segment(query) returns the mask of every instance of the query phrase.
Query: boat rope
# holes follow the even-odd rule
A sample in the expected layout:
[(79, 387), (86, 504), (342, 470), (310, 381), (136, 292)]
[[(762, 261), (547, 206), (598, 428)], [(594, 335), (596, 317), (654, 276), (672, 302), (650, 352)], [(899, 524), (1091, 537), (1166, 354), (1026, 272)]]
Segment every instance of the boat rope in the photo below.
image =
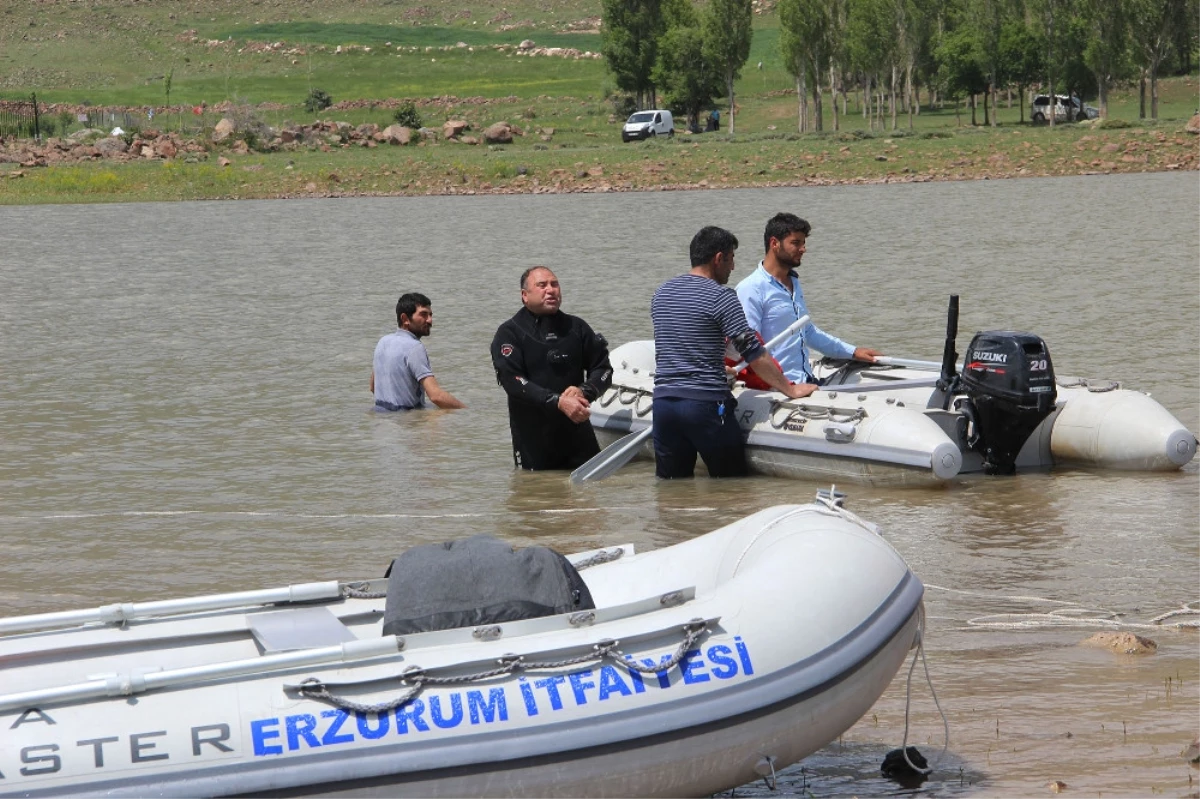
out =
[(1079, 387), (1084, 388), (1093, 393), (1102, 393), (1120, 389), (1121, 385), (1118, 381), (1110, 380), (1105, 380), (1094, 385), (1091, 379), (1077, 378), (1065, 378), (1056, 380), (1057, 385), (1064, 388), (1075, 388)]
[(386, 598), (386, 591), (380, 592), (373, 592), (368, 590), (369, 583), (364, 581), (358, 581), (341, 584), (340, 589), (343, 598), (371, 599)]
[(361, 703), (332, 693), (324, 682), (314, 677), (306, 678), (293, 688), (301, 697), (321, 701), (348, 712), (367, 713), (380, 713), (391, 712), (416, 698), (426, 686), (450, 685), (484, 680), (528, 670), (561, 670), (567, 667), (600, 660), (609, 659), (629, 670), (644, 674), (657, 674), (666, 672), (678, 665), (692, 647), (708, 629), (708, 622), (696, 617), (681, 627), (684, 637), (673, 654), (667, 661), (647, 666), (639, 663), (620, 649), (618, 639), (603, 639), (592, 646), (590, 650), (574, 657), (551, 661), (528, 661), (524, 655), (507, 654), (497, 659), (498, 667), (468, 674), (449, 676), (435, 676), (415, 664), (390, 678), (408, 686), (404, 693), (392, 699), (373, 704)]
[[(1034, 596), (1017, 596), (995, 595), (927, 584), (925, 588), (993, 600), (1054, 604), (1064, 606), (1048, 612), (1006, 613), (989, 614), (968, 619), (966, 623), (968, 627), (980, 627), (994, 629), (1029, 629), (1059, 627), (1159, 630), (1166, 629), (1200, 629), (1200, 600), (1183, 603), (1180, 608), (1163, 613), (1143, 623), (1127, 621), (1122, 613), (1101, 608), (1090, 608), (1066, 601)], [(1170, 622), (1166, 621), (1180, 616), (1191, 617)]]
[[(924, 606), (920, 605), (918, 613), (917, 650), (914, 654), (906, 680), (906, 695), (904, 735), (900, 750), (907, 765), (915, 772), (925, 775), (930, 774), (937, 766), (948, 751), (949, 741), (949, 730), (948, 719), (937, 698), (929, 670), (924, 648), (925, 612)], [(935, 705), (942, 719), (944, 732), (944, 744), (941, 751), (934, 760), (933, 764), (925, 768), (918, 767), (909, 759), (907, 741), (909, 735), (912, 679), (918, 656), (923, 666), (927, 683)]]
[[(781, 429), (789, 422), (796, 418), (801, 418), (807, 421), (828, 420), (841, 423), (854, 423), (867, 417), (866, 409), (858, 408), (853, 410), (816, 406), (805, 404), (796, 405), (786, 400), (771, 402), (770, 425), (776, 429)], [(790, 411), (782, 420), (778, 420), (780, 410)]]
[(623, 548), (618, 547), (612, 550), (602, 550), (591, 556), (573, 564), (575, 569), (579, 571), (598, 565), (615, 561), (624, 556), (625, 552)]
[[(615, 395), (620, 404), (625, 405), (632, 405), (635, 416), (642, 417), (649, 413), (652, 408), (653, 392), (638, 388), (623, 386), (615, 389)], [(652, 402), (644, 406), (640, 403), (644, 398), (649, 398)]]

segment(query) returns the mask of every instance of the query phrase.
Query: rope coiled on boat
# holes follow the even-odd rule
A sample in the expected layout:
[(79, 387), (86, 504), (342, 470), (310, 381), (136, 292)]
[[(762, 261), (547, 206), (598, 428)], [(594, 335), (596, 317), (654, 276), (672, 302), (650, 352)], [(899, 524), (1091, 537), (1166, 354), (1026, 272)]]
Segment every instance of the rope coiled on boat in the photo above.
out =
[(697, 617), (681, 627), (684, 637), (668, 661), (648, 666), (639, 664), (619, 648), (619, 639), (603, 639), (592, 646), (591, 650), (580, 655), (553, 661), (527, 661), (523, 655), (508, 654), (497, 659), (498, 667), (468, 674), (449, 676), (434, 676), (419, 666), (410, 666), (391, 679), (397, 680), (408, 687), (404, 693), (393, 699), (373, 704), (361, 703), (332, 693), (326, 683), (314, 677), (304, 679), (294, 688), (301, 697), (321, 701), (348, 712), (365, 713), (384, 713), (393, 711), (416, 698), (426, 686), (449, 685), (480, 681), (528, 670), (559, 670), (572, 666), (607, 658), (631, 671), (643, 674), (665, 672), (677, 666), (692, 647), (708, 630), (708, 622)]

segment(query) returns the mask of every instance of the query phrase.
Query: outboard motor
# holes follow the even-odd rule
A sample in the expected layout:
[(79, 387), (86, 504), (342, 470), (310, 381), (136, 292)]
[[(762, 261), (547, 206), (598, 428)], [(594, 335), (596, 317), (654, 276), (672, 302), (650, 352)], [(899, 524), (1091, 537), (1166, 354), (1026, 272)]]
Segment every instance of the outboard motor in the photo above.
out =
[(982, 455), (986, 474), (1015, 474), (1015, 460), (1030, 434), (1055, 409), (1056, 393), (1054, 372), (1046, 345), (1040, 337), (1028, 333), (1005, 331), (988, 331), (975, 334), (966, 352), (959, 384), (968, 397), (960, 405), (969, 422), (967, 445)]

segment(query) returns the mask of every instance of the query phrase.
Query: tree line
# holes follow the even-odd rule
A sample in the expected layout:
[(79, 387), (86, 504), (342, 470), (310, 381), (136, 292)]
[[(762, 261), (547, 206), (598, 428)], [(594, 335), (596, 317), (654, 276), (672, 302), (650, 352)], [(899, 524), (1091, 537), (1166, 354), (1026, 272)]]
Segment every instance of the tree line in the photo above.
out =
[[(1141, 118), (1158, 118), (1158, 76), (1191, 72), (1200, 38), (1200, 0), (778, 0), (780, 54), (785, 68), (796, 82), (798, 131), (823, 130), (826, 93), (835, 131), (853, 93), (861, 97), (860, 107), (871, 128), (898, 127), (900, 114), (906, 114), (910, 129), (925, 94), (924, 106), (967, 98), (974, 125), (981, 97), (984, 125), (993, 124), (1000, 92), (1017, 90), (1023, 123), (1025, 91), (1036, 86), (1048, 93), (1097, 98), (1101, 117), (1107, 117), (1109, 92), (1118, 82), (1138, 81)], [(601, 51), (619, 89), (631, 95), (637, 108), (657, 107), (659, 101), (686, 115), (690, 127), (697, 130), (700, 114), (721, 97), (728, 103), (728, 131), (734, 133), (736, 103), (734, 84), (748, 60), (752, 38), (752, 0), (710, 0), (701, 8), (691, 0), (603, 0)]]

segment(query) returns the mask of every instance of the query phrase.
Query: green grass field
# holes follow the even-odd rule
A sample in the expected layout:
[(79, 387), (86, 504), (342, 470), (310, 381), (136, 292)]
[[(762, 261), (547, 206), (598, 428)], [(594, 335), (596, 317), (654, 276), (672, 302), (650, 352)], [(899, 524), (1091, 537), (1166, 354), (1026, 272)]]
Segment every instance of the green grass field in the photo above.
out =
[[(973, 177), (1196, 168), (1196, 138), (1180, 135), (1184, 122), (1197, 112), (1199, 83), (1194, 75), (1162, 81), (1159, 121), (1139, 121), (1136, 85), (1119, 85), (1110, 98), (1109, 119), (1136, 127), (1061, 125), (1052, 130), (1023, 124), (1016, 98), (994, 110), (995, 128), (971, 127), (968, 108), (922, 108), (909, 131), (907, 114), (872, 129), (853, 94), (836, 133), (826, 98), (825, 132), (798, 134), (794, 80), (781, 68), (776, 17), (758, 16), (751, 56), (736, 89), (738, 109), (735, 140), (723, 132), (623, 146), (611, 96), (615, 87), (601, 60), (517, 55), (514, 47), (525, 38), (540, 46), (598, 52), (597, 3), (574, 0), (546, 4), (473, 1), (464, 6), (427, 6), (399, 0), (312, 3), (302, 0), (191, 0), (176, 2), (43, 0), (0, 7), (0, 100), (36, 94), (41, 102), (159, 108), (152, 127), (202, 135), (221, 115), (192, 116), (190, 106), (233, 102), (241, 113), (276, 127), (320, 119), (391, 124), (388, 98), (416, 100), (424, 124), (437, 128), (448, 118), (464, 118), (477, 129), (505, 119), (530, 133), (503, 147), (472, 147), (446, 143), (422, 147), (340, 148), (235, 157), (229, 168), (207, 163), (101, 162), (28, 171), (0, 163), (0, 178), (20, 172), (20, 179), (0, 180), (0, 203), (128, 200), (364, 193), (440, 193), (455, 191), (603, 190), (861, 180)], [(314, 115), (302, 103), (312, 88), (326, 91), (339, 105)], [(172, 76), (169, 111), (165, 76)]]

